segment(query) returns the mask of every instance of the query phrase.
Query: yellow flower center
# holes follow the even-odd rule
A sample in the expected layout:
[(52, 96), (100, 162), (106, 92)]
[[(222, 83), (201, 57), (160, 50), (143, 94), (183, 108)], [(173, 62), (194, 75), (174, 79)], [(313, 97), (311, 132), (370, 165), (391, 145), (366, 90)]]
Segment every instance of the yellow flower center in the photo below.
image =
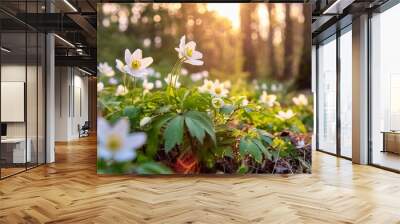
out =
[(136, 70), (138, 70), (141, 66), (141, 64), (139, 60), (133, 60), (132, 63), (132, 68)]
[(215, 88), (215, 93), (217, 94), (221, 94), (222, 93), (222, 89), (220, 87), (216, 87), (218, 88)]
[(188, 57), (192, 57), (193, 53), (193, 49), (189, 48), (186, 48), (186, 53)]
[(111, 150), (109, 151), (114, 151), (114, 152), (119, 150), (122, 146), (122, 141), (121, 137), (115, 134), (113, 134), (108, 137), (106, 145), (107, 147), (107, 149)]
[(207, 89), (211, 89), (213, 85), (213, 83), (210, 83), (210, 82), (206, 84), (206, 87)]

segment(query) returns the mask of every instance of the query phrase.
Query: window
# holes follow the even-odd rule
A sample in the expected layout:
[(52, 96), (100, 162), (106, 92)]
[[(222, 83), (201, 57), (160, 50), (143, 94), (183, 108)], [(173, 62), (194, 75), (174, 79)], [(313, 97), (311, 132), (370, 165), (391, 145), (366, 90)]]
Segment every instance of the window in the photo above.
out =
[(317, 148), (320, 150), (332, 153), (336, 153), (336, 125), (336, 78), (337, 74), (336, 69), (336, 41), (335, 36), (318, 47), (318, 57), (317, 61), (318, 65), (318, 75), (317, 79), (318, 87), (318, 95), (317, 93), (318, 101), (317, 107), (318, 113), (318, 126), (317, 139), (318, 143)]
[(352, 37), (351, 26), (344, 30), (342, 35), (340, 37), (340, 154), (345, 157), (352, 158)]
[(400, 33), (397, 27), (400, 20), (400, 5), (397, 5), (379, 14), (374, 15), (371, 19), (371, 61), (371, 94), (370, 101), (371, 139), (372, 143), (371, 154), (373, 164), (397, 170), (400, 170), (400, 102), (399, 98), (400, 94), (400, 67), (399, 58), (400, 46), (399, 42), (400, 38)]
[[(0, 88), (1, 92), (0, 103), (0, 118), (2, 137), (0, 147), (0, 178), (4, 178), (37, 166), (45, 162), (45, 62), (46, 55), (45, 50), (45, 35), (37, 30), (28, 26), (21, 21), (15, 18), (11, 15), (0, 11), (0, 16), (3, 20), (0, 24), (0, 45), (1, 49), (0, 56)], [(45, 5), (43, 1), (25, 2), (27, 1), (10, 1), (6, 2), (0, 1), (0, 7), (6, 7), (16, 10), (15, 12), (22, 16), (26, 13), (36, 13), (42, 10), (41, 5)]]

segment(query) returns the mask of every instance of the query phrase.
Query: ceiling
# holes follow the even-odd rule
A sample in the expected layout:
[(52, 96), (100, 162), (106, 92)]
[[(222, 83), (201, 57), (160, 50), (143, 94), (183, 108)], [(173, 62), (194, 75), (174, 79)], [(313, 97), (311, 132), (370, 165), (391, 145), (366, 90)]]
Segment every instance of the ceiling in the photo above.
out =
[[(25, 32), (25, 30), (42, 33), (47, 32), (55, 33), (55, 43), (56, 65), (63, 66), (67, 65), (80, 67), (92, 74), (96, 73), (97, 56), (96, 47), (96, 38), (97, 16), (96, 7), (97, 1), (89, 0), (36, 0), (32, 1), (20, 0), (0, 0), (0, 17), (2, 36), (7, 39), (8, 45), (7, 47), (15, 49), (8, 55), (15, 54), (15, 58), (19, 58), (17, 54), (25, 54), (24, 51), (25, 44), (24, 40), (19, 40), (25, 35), (18, 35), (18, 33)], [(30, 51), (30, 46), (28, 43), (28, 56)]]
[[(97, 62), (96, 39), (97, 15), (96, 4), (107, 2), (131, 2), (133, 1), (93, 0), (36, 0), (32, 1), (22, 0), (0, 0), (0, 19), (3, 32), (17, 33), (27, 28), (41, 32), (55, 32), (58, 36), (55, 40), (56, 66), (72, 65), (81, 67), (95, 75)], [(349, 15), (355, 15), (360, 12), (376, 7), (388, 0), (308, 0), (312, 7), (313, 15), (313, 19), (312, 30), (314, 39), (319, 36), (345, 17)], [(15, 41), (16, 49), (20, 40), (9, 33), (5, 38), (9, 38)], [(28, 46), (28, 55), (30, 50)]]

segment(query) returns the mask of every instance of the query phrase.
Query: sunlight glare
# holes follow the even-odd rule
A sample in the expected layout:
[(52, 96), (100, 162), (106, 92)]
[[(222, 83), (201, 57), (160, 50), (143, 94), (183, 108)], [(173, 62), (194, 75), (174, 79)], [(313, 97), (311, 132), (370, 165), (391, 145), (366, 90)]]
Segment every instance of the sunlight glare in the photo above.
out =
[(234, 3), (235, 4), (229, 3), (207, 3), (207, 10), (210, 11), (214, 11), (218, 13), (221, 16), (225, 17), (231, 21), (232, 26), (234, 29), (238, 29), (240, 26), (240, 4)]

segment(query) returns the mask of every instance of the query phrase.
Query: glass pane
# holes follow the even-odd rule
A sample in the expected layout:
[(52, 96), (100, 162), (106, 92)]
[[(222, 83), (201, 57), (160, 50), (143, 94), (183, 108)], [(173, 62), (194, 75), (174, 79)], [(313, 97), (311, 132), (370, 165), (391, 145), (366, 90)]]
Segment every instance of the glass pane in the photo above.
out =
[(372, 138), (372, 162), (378, 165), (398, 170), (400, 170), (400, 102), (398, 97), (400, 94), (400, 66), (398, 54), (400, 51), (400, 45), (397, 43), (400, 38), (400, 33), (396, 28), (400, 19), (400, 5), (397, 5), (392, 8), (380, 14), (375, 15), (372, 19), (372, 57), (371, 106), (371, 118), (372, 124), (371, 128)]
[(31, 162), (31, 151), (29, 145), (26, 144), (26, 131), (25, 106), (26, 76), (26, 32), (2, 32), (1, 37), (1, 44), (3, 48), (7, 49), (6, 51), (2, 50), (1, 63), (1, 118), (2, 129), (1, 150), (1, 157), (2, 177), (8, 176), (22, 171), (26, 169), (26, 161)]
[(336, 153), (336, 40), (334, 39), (329, 42), (319, 46), (318, 51), (318, 149), (326, 151), (332, 153)]
[(341, 138), (341, 155), (347, 157), (352, 158), (352, 34), (351, 30), (341, 35), (340, 40), (340, 69), (341, 67), (340, 76), (340, 104)]
[(26, 108), (27, 112), (27, 133), (28, 151), (30, 148), (30, 159), (27, 164), (28, 168), (33, 167), (37, 165), (38, 155), (37, 133), (38, 131), (38, 120), (37, 118), (38, 114), (38, 110), (37, 106), (38, 100), (37, 88), (38, 80), (38, 66), (37, 68), (38, 60), (38, 48), (37, 50), (38, 42), (38, 37), (36, 32), (28, 32), (27, 35), (27, 50), (28, 55), (27, 68), (27, 80), (26, 84), (27, 88), (27, 96), (26, 100), (27, 106)]
[(45, 163), (45, 56), (46, 58), (45, 49), (45, 34), (39, 34), (38, 37), (39, 38), (38, 45), (38, 80), (37, 78), (38, 84), (38, 103), (37, 108), (38, 106), (38, 164), (42, 164)]

